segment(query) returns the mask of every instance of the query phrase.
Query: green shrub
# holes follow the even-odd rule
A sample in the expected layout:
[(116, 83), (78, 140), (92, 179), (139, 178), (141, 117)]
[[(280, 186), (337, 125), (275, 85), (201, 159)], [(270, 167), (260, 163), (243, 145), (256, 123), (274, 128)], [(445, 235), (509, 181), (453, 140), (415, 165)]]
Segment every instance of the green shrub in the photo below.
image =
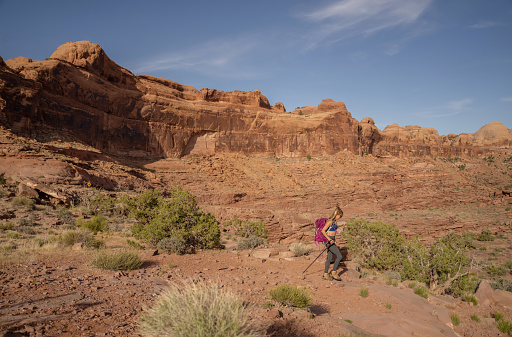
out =
[(473, 303), (475, 306), (478, 305), (478, 301), (476, 297), (472, 295), (468, 295), (464, 296), (464, 301), (469, 303)]
[(143, 262), (137, 253), (132, 251), (117, 251), (99, 250), (93, 257), (91, 261), (91, 265), (95, 267), (100, 269), (111, 270), (133, 270), (139, 268)]
[(450, 316), (450, 318), (454, 326), (456, 326), (460, 325), (460, 319), (458, 315), (454, 313), (451, 313)]
[(487, 267), (487, 271), (489, 274), (489, 275), (493, 277), (498, 276), (504, 276), (510, 271), (505, 266), (501, 266), (492, 264)]
[(213, 214), (206, 214), (199, 209), (194, 196), (189, 192), (184, 190), (178, 184), (172, 188), (168, 201), (165, 201), (160, 195), (160, 190), (148, 190), (133, 198), (124, 198), (128, 213), (138, 221), (131, 229), (137, 239), (145, 242), (154, 248), (161, 240), (167, 237), (173, 236), (181, 238), (185, 241), (186, 245), (195, 248), (209, 249), (218, 246), (220, 242), (220, 232), (217, 221)]
[(389, 310), (391, 310), (392, 306), (390, 303), (387, 303), (385, 307)]
[(0, 175), (0, 185), (5, 185), (7, 182), (4, 176), (2, 175)]
[(31, 226), (21, 225), (23, 226), (18, 226), (14, 228), (14, 230), (20, 233), (26, 234), (29, 235), (33, 235), (37, 234), (36, 230), (32, 227)]
[(478, 323), (479, 322), (481, 321), (479, 317), (477, 316), (479, 315), (473, 314), (471, 317), (472, 320)]
[(512, 281), (506, 279), (500, 278), (494, 283), (490, 283), (490, 286), (494, 289), (498, 289), (507, 291), (512, 292)]
[(495, 239), (491, 232), (487, 229), (483, 229), (481, 232), (481, 233), (477, 238), (478, 241), (494, 241)]
[(505, 320), (505, 317), (503, 313), (499, 312), (494, 312), (493, 316), (496, 322), (497, 321)]
[(33, 200), (29, 198), (25, 197), (15, 197), (12, 201), (13, 206), (17, 208), (22, 208), (27, 211), (30, 211), (35, 209), (35, 205)]
[(9, 239), (18, 239), (20, 237), (18, 233), (16, 232), (10, 232), (6, 234), (6, 238)]
[(127, 239), (127, 244), (131, 247), (137, 249), (144, 249), (144, 247), (137, 242), (133, 241), (134, 240)]
[(75, 223), (75, 219), (71, 211), (66, 208), (62, 207), (58, 207), (56, 211), (56, 215), (58, 219), (62, 220), (63, 223), (68, 224), (73, 224)]
[(142, 334), (153, 336), (174, 336), (191, 337), (224, 336), (228, 337), (243, 336), (252, 337), (265, 336), (267, 326), (258, 321), (255, 315), (250, 312), (251, 308), (244, 304), (244, 301), (233, 293), (215, 284), (196, 284), (191, 281), (183, 285), (172, 284), (167, 291), (162, 293), (154, 306), (145, 310), (141, 317), (140, 327)]
[(373, 222), (369, 223), (364, 220), (350, 219), (347, 224), (345, 231), (347, 238), (347, 243), (351, 251), (360, 256), (364, 267), (369, 268), (374, 268), (380, 270), (384, 270), (388, 269), (392, 270), (402, 265), (402, 259), (401, 248), (405, 243), (405, 239), (399, 235), (399, 229), (395, 226), (379, 222)]
[(187, 246), (186, 242), (183, 238), (175, 236), (172, 236), (164, 238), (157, 243), (157, 248), (162, 251), (166, 253), (173, 253), (181, 255), (186, 253), (189, 252), (190, 248), (191, 247)]
[(301, 243), (292, 243), (290, 246), (290, 251), (291, 251), (298, 257), (308, 255), (313, 251), (313, 248), (309, 245), (308, 245)]
[(94, 233), (106, 231), (109, 227), (109, 223), (107, 219), (105, 219), (103, 215), (96, 215), (89, 220), (85, 220), (82, 218), (77, 219), (75, 224)]
[(364, 298), (368, 297), (369, 293), (369, 291), (366, 287), (362, 287), (364, 288), (361, 288), (359, 292), (359, 296), (363, 297)]
[(503, 313), (497, 312), (496, 311), (493, 315), (495, 320), (498, 324), (498, 329), (502, 332), (508, 334), (512, 337), (512, 322), (508, 321)]
[(267, 229), (265, 225), (262, 221), (246, 221), (244, 222), (238, 218), (234, 218), (233, 220), (224, 223), (224, 227), (233, 227), (235, 230), (235, 234), (239, 235), (243, 237), (256, 236), (266, 239), (267, 237)]
[(5, 223), (0, 223), (0, 230), (12, 230), (14, 228), (14, 224), (11, 222), (7, 222)]
[(512, 260), (507, 260), (509, 261), (505, 262), (504, 266), (506, 266), (504, 267), (512, 270)]
[(507, 334), (510, 336), (512, 336), (512, 322), (507, 320), (501, 320), (499, 321), (498, 322), (498, 329), (502, 332)]
[(237, 243), (237, 249), (240, 250), (252, 249), (264, 244), (265, 244), (265, 242), (261, 237), (253, 235), (254, 236), (248, 236), (250, 237), (240, 239)]
[(426, 299), (428, 298), (428, 290), (424, 287), (419, 287), (421, 286), (414, 288), (414, 293)]
[(270, 298), (281, 305), (302, 308), (309, 306), (312, 300), (312, 298), (305, 288), (293, 286), (282, 284), (270, 290), (269, 295)]
[(117, 199), (107, 194), (100, 192), (93, 198), (90, 201), (89, 209), (96, 215), (103, 214), (111, 216), (123, 213), (122, 203)]
[(104, 246), (103, 242), (97, 239), (89, 232), (77, 231), (73, 230), (69, 230), (59, 234), (58, 239), (59, 242), (66, 247), (70, 247), (77, 243), (81, 243), (87, 248), (91, 248), (95, 249), (100, 248)]
[(449, 233), (438, 239), (428, 247), (424, 246), (418, 237), (408, 240), (399, 235), (399, 229), (395, 226), (379, 222), (369, 223), (364, 220), (351, 219), (347, 224), (345, 232), (349, 248), (359, 259), (362, 267), (380, 270), (388, 270), (400, 272), (402, 280), (416, 280), (422, 283), (431, 284), (431, 291), (461, 293), (463, 289), (457, 289), (458, 286), (467, 286), (469, 277), (466, 272), (471, 261), (463, 251), (472, 246), (472, 240), (469, 235), (461, 236), (454, 233)]

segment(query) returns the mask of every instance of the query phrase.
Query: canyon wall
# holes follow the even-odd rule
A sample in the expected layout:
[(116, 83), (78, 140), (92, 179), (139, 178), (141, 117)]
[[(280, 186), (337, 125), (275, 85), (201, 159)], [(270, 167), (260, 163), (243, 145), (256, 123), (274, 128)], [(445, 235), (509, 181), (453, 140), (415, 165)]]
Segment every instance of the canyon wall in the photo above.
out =
[(214, 89), (198, 89), (169, 80), (145, 75), (136, 75), (113, 62), (99, 45), (86, 41), (62, 44), (46, 61), (35, 61), (24, 57), (3, 61), (0, 57), (0, 123), (21, 135), (36, 137), (45, 129), (69, 132), (77, 139), (102, 151), (134, 157), (180, 157), (186, 155), (209, 155), (222, 152), (239, 153), (256, 156), (295, 157), (330, 155), (346, 150), (356, 154), (373, 154), (383, 156), (470, 156), (483, 153), (491, 146), (511, 147), (512, 132), (500, 123), (487, 126), (482, 132), (471, 135), (439, 136), (436, 130), (418, 127), (402, 127), (391, 125), (381, 132), (375, 125), (372, 119), (367, 117), (360, 122), (353, 118), (343, 103), (325, 99), (316, 107), (305, 107), (287, 114), (283, 103), (271, 105), (266, 97), (258, 90), (247, 92), (239, 91), (227, 92)]

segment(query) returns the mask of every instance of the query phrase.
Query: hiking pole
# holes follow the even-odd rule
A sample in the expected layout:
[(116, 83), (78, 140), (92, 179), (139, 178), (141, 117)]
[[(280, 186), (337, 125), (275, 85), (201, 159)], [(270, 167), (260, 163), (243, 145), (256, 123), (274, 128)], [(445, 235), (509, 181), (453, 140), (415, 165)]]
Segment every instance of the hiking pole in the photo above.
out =
[(328, 247), (327, 245), (324, 249), (315, 259), (302, 273), (306, 272), (311, 266), (325, 251), (333, 245), (331, 244), (330, 243)]

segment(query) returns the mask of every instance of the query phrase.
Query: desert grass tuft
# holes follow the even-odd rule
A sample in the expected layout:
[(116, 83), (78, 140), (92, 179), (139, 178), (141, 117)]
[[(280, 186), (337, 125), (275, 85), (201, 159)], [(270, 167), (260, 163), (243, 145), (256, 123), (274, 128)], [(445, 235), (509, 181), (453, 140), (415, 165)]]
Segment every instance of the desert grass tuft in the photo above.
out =
[(137, 253), (129, 250), (118, 251), (100, 250), (93, 257), (91, 261), (92, 266), (100, 269), (109, 270), (133, 270), (139, 268), (143, 262), (140, 257)]
[(366, 287), (362, 287), (359, 292), (359, 295), (364, 298), (368, 297), (369, 296), (369, 292), (367, 288)]
[(281, 305), (302, 308), (307, 307), (311, 303), (312, 299), (310, 295), (307, 290), (301, 287), (291, 286), (286, 284), (282, 284), (270, 290), (269, 295), (270, 298)]
[(163, 292), (154, 306), (145, 310), (141, 318), (140, 329), (143, 334), (150, 336), (175, 336), (192, 337), (221, 336), (232, 337), (237, 336), (254, 337), (265, 336), (267, 327), (256, 320), (256, 316), (251, 313), (251, 308), (246, 306), (242, 300), (230, 291), (222, 288), (217, 284), (196, 284), (192, 281), (187, 281), (182, 285), (172, 284), (169, 289)]
[(291, 251), (298, 257), (308, 255), (312, 252), (313, 248), (309, 245), (308, 245), (301, 243), (292, 243), (290, 246), (290, 251)]
[(454, 326), (456, 326), (460, 325), (460, 320), (459, 316), (455, 313), (451, 313), (450, 316), (450, 318)]
[(414, 289), (414, 293), (426, 299), (428, 298), (428, 289), (424, 288), (426, 287), (419, 286)]

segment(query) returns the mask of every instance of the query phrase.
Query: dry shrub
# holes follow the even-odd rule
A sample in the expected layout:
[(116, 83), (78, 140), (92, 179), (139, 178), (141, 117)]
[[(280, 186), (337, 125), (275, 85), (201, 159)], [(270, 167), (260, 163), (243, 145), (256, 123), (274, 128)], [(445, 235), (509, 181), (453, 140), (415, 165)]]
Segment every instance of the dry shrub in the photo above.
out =
[(122, 251), (117, 251), (99, 250), (93, 257), (91, 261), (91, 265), (95, 267), (100, 269), (111, 270), (133, 270), (139, 268), (143, 262), (139, 256), (136, 252), (126, 250)]
[(217, 284), (196, 284), (192, 281), (188, 281), (182, 285), (172, 284), (169, 289), (161, 294), (159, 300), (152, 308), (148, 308), (142, 316), (140, 327), (142, 333), (151, 336), (180, 336), (184, 337), (219, 336), (225, 337), (244, 336), (250, 337), (265, 336), (266, 327), (256, 320), (248, 308), (240, 298), (228, 290), (222, 288)]
[(291, 251), (298, 257), (308, 255), (313, 251), (313, 248), (309, 245), (308, 245), (301, 243), (292, 243), (290, 246), (290, 251)]

